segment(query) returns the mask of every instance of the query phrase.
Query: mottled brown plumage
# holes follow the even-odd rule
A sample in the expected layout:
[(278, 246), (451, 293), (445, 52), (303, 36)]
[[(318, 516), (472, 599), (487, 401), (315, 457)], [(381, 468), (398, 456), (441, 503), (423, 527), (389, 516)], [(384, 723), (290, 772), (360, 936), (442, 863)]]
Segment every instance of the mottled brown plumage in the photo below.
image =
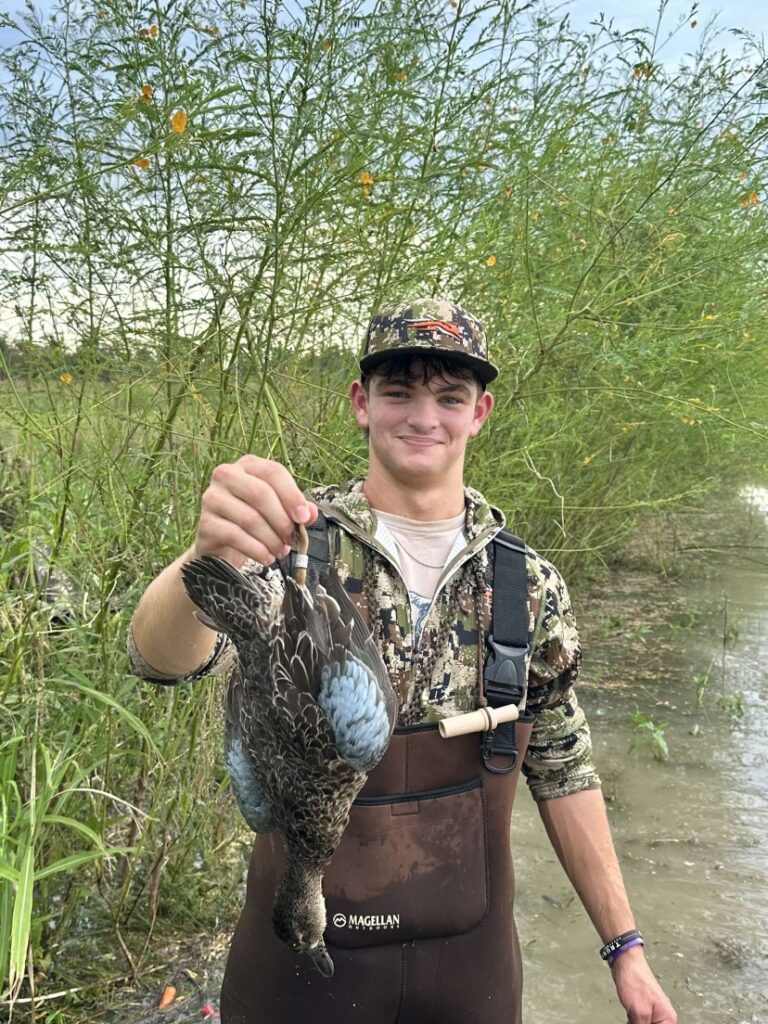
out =
[(260, 577), (247, 577), (219, 558), (205, 556), (182, 567), (182, 576), (189, 596), (201, 610), (198, 619), (228, 634), (237, 648), (239, 665), (229, 686), (226, 721), (227, 762), (235, 794), (244, 816), (255, 832), (280, 830), (285, 842), (288, 866), (275, 898), (273, 921), (276, 934), (297, 952), (309, 953), (323, 975), (330, 976), (334, 968), (322, 939), (326, 921), (321, 879), (348, 823), (351, 804), (390, 741), (398, 705), (381, 656), (335, 573), (324, 576), (314, 599), (292, 579), (287, 579), (283, 601)]

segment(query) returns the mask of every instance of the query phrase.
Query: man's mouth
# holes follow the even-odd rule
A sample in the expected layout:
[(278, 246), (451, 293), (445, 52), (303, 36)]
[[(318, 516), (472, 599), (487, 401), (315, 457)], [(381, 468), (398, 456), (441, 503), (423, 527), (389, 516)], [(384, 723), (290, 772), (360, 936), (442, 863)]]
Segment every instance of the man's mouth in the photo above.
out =
[(431, 447), (439, 444), (440, 442), (435, 439), (415, 436), (401, 436), (400, 439), (406, 443), (418, 447)]

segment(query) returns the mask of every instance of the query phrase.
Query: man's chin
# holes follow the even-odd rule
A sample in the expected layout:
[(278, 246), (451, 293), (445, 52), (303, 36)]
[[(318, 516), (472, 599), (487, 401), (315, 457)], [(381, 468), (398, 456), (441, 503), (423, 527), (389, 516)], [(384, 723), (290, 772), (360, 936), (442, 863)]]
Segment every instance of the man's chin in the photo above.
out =
[(423, 460), (401, 460), (393, 467), (396, 471), (396, 475), (410, 483), (429, 481), (444, 478), (447, 467), (441, 461), (423, 459)]

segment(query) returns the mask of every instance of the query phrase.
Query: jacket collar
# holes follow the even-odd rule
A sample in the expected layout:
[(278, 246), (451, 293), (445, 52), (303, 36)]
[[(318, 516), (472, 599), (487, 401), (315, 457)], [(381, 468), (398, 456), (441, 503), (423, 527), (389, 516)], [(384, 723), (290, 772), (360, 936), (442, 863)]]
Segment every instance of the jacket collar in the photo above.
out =
[[(373, 537), (376, 530), (376, 518), (363, 491), (365, 477), (356, 477), (339, 486), (335, 485), (313, 489), (311, 493), (312, 500), (327, 503), (347, 517), (366, 533)], [(466, 519), (464, 524), (468, 543), (489, 527), (497, 526), (502, 529), (505, 524), (505, 517), (499, 509), (489, 503), (479, 491), (465, 486), (464, 492)]]

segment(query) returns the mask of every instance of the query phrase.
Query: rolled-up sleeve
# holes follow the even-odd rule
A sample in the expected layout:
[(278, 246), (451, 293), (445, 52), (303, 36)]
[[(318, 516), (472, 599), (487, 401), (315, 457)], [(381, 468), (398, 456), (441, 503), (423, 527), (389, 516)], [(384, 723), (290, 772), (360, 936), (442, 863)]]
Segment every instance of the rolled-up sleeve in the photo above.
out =
[(127, 637), (127, 650), (130, 674), (142, 679), (164, 685), (174, 685), (183, 681), (193, 681), (230, 671), (235, 665), (236, 655), (234, 646), (225, 633), (217, 633), (215, 646), (211, 656), (202, 664), (189, 673), (179, 676), (161, 674), (144, 660), (136, 645), (131, 621)]
[(592, 760), (592, 744), (588, 723), (574, 691), (581, 658), (578, 633), (570, 597), (564, 579), (553, 565), (534, 553), (529, 562), (529, 600), (536, 614), (528, 679), (527, 707), (534, 717), (533, 729), (522, 769), (536, 802), (602, 786)]

